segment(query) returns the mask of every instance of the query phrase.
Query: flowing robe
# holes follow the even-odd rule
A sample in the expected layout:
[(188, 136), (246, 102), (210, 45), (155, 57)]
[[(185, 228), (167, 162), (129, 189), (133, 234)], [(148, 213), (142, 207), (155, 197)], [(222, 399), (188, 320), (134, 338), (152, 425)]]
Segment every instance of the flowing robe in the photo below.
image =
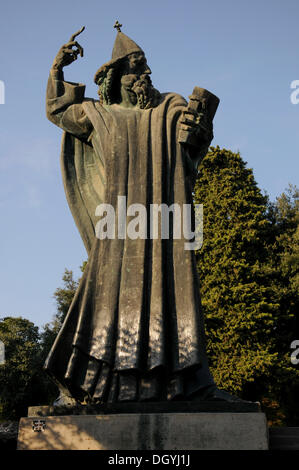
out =
[(85, 86), (64, 81), (61, 72), (51, 71), (47, 91), (47, 114), (49, 119), (64, 130), (61, 157), (62, 174), (68, 203), (88, 253), (88, 262), (67, 316), (45, 363), (45, 369), (78, 400), (111, 401), (170, 399), (187, 397), (196, 390), (213, 384), (205, 353), (204, 332), (194, 251), (185, 250), (186, 239), (173, 239), (171, 226), (169, 240), (158, 239), (120, 237), (100, 239), (95, 236), (95, 227), (99, 219), (95, 214), (97, 206), (102, 203), (109, 204), (116, 210), (116, 227), (119, 223), (118, 196), (125, 196), (127, 205), (140, 204), (147, 208), (147, 234), (149, 235), (149, 210), (150, 204), (191, 204), (195, 171), (189, 156), (178, 142), (178, 120), (187, 103), (183, 97), (173, 93), (162, 95), (161, 104), (151, 109), (125, 108), (119, 105), (103, 106), (97, 101), (84, 98)]

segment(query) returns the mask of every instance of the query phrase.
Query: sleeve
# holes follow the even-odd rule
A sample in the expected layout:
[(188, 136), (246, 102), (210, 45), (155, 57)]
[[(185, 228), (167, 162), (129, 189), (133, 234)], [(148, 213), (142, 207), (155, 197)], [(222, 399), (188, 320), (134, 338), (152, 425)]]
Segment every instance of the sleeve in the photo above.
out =
[(49, 120), (67, 132), (83, 140), (87, 140), (92, 131), (92, 125), (88, 117), (83, 109), (82, 103), (84, 99), (85, 85), (68, 82), (64, 81), (63, 71), (51, 68), (50, 74), (47, 87), (46, 104), (46, 113)]

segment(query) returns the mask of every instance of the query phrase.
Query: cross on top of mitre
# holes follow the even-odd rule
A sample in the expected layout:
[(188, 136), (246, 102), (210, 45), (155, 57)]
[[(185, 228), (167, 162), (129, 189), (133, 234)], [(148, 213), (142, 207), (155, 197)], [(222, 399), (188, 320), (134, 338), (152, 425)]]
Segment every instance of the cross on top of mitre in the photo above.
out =
[(122, 27), (122, 23), (121, 25), (118, 20), (117, 20), (114, 25), (113, 27), (117, 29), (118, 32), (121, 32), (121, 29), (120, 28)]

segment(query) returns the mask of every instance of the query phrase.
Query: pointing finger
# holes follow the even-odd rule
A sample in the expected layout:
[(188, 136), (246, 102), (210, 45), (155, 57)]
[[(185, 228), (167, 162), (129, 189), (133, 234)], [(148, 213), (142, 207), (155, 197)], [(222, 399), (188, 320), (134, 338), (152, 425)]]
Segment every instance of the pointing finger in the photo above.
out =
[(74, 41), (75, 38), (84, 31), (85, 27), (84, 25), (83, 27), (71, 36), (70, 41), (70, 42)]

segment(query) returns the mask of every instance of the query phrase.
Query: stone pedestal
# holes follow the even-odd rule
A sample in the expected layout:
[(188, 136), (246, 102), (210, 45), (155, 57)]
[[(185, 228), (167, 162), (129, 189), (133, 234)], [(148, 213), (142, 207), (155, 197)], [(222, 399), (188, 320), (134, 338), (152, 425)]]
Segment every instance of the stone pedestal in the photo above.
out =
[[(35, 407), (29, 409), (29, 417), (21, 419), (19, 427), (18, 450), (191, 450), (268, 450), (268, 433), (265, 415), (258, 411), (238, 411), (236, 406), (234, 411), (200, 411), (184, 410), (184, 405), (180, 404), (181, 411), (171, 411), (167, 404), (168, 411), (146, 412), (120, 412), (116, 410), (115, 412), (96, 414), (98, 407), (90, 407), (93, 413), (87, 415), (88, 409), (81, 407), (81, 414), (73, 414), (74, 410), (69, 409), (69, 414), (53, 416), (55, 410), (51, 407)], [(220, 404), (214, 405), (214, 409), (220, 408)], [(156, 404), (156, 408), (164, 409), (160, 405)], [(206, 407), (211, 410), (211, 403)], [(144, 406), (149, 408), (150, 403)]]

